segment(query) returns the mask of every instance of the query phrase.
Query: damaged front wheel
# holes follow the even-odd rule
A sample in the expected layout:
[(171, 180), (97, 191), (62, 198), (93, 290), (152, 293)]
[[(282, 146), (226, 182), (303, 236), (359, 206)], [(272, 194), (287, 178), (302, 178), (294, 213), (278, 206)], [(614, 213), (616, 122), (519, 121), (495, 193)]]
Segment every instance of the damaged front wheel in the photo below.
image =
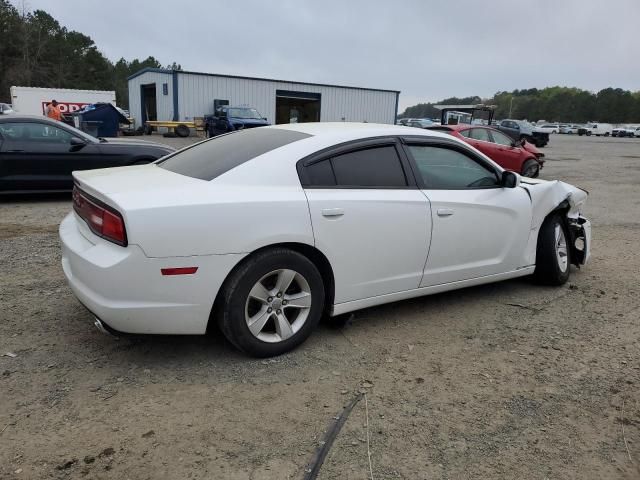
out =
[(557, 213), (548, 217), (541, 226), (538, 239), (536, 259), (536, 267), (533, 275), (536, 281), (542, 284), (551, 285), (562, 285), (568, 280), (570, 272), (571, 256), (571, 249), (569, 246), (569, 236), (566, 225), (562, 218)]

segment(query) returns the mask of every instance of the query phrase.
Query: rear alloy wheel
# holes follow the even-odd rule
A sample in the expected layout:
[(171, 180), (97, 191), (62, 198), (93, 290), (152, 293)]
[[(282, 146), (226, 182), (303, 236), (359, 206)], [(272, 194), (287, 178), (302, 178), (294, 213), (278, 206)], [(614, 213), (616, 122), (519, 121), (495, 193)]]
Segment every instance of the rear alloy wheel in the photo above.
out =
[(568, 280), (570, 272), (571, 256), (568, 239), (569, 237), (565, 223), (559, 215), (555, 214), (546, 218), (540, 229), (537, 248), (536, 267), (534, 273), (534, 278), (540, 283), (548, 285), (562, 285)]
[(245, 304), (245, 321), (251, 333), (261, 341), (271, 343), (281, 342), (290, 338), (301, 329), (309, 315), (312, 297), (309, 285), (306, 279), (296, 271), (288, 269), (281, 269), (270, 272), (257, 281), (250, 291)]
[(222, 331), (232, 344), (248, 354), (259, 357), (278, 355), (295, 348), (307, 338), (318, 323), (324, 308), (324, 288), (321, 276), (314, 264), (300, 253), (286, 249), (276, 249), (258, 253), (252, 257), (231, 275), (224, 290), (224, 304), (218, 318)]
[(535, 160), (530, 158), (525, 161), (522, 167), (521, 174), (523, 177), (536, 178), (539, 173), (540, 167), (539, 163)]

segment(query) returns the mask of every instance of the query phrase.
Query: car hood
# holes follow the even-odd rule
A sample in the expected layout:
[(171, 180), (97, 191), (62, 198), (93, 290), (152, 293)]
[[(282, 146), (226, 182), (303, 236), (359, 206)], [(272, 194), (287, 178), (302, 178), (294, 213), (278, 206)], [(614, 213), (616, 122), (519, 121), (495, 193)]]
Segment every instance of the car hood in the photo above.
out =
[(100, 143), (100, 145), (136, 146), (154, 147), (169, 151), (170, 152), (175, 151), (175, 148), (165, 144), (145, 140), (122, 138), (103, 138)]
[(261, 126), (266, 126), (270, 124), (266, 121), (261, 119), (246, 119), (230, 117), (229, 119), (232, 123), (236, 124), (240, 124), (256, 126), (260, 125)]
[(525, 141), (522, 148), (532, 154), (539, 160), (542, 162), (545, 161), (541, 159), (543, 159), (545, 155), (534, 145), (526, 141)]

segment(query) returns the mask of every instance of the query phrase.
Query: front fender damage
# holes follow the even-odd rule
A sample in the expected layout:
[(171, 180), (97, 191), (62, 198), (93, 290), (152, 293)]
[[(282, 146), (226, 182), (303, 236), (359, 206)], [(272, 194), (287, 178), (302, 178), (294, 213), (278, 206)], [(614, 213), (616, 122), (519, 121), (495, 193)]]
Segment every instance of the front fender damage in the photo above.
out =
[(590, 256), (591, 238), (591, 222), (581, 214), (589, 192), (560, 181), (548, 181), (528, 178), (522, 180), (520, 186), (528, 192), (532, 202), (532, 221), (529, 245), (529, 251), (533, 256), (533, 263), (535, 263), (535, 253), (539, 229), (548, 215), (555, 211), (561, 212), (566, 222), (570, 236), (569, 241), (571, 252), (571, 260), (574, 265), (578, 266), (586, 264)]

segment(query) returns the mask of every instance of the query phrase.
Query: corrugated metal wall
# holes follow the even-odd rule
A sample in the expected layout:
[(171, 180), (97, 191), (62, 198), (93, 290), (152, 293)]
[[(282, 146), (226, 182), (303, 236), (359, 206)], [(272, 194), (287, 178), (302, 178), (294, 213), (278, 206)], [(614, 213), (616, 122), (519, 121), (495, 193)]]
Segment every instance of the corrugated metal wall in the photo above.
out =
[(178, 98), (180, 119), (187, 120), (213, 112), (213, 99), (229, 100), (230, 105), (248, 105), (255, 108), (273, 124), (275, 120), (276, 90), (316, 93), (321, 94), (321, 121), (347, 121), (379, 123), (394, 123), (396, 112), (396, 92), (389, 92), (339, 87), (321, 86), (267, 80), (247, 79), (185, 73), (178, 73)]
[[(178, 82), (179, 120), (191, 120), (213, 112), (213, 99), (229, 100), (230, 105), (246, 105), (254, 107), (271, 123), (275, 123), (276, 90), (315, 93), (321, 95), (320, 121), (341, 121), (381, 123), (394, 123), (396, 112), (396, 93), (383, 91), (292, 83), (280, 81), (236, 78), (220, 76), (178, 72)], [(129, 111), (136, 120), (136, 125), (140, 125), (141, 116), (140, 93), (140, 86), (144, 84), (155, 83), (158, 106), (158, 120), (173, 120), (173, 77), (172, 73), (147, 72), (129, 80)], [(168, 83), (168, 95), (162, 95), (162, 83)]]
[[(135, 120), (136, 127), (140, 126), (142, 112), (141, 107), (141, 85), (145, 85), (155, 83), (156, 87), (157, 116), (159, 120), (173, 120), (173, 77), (171, 73), (151, 72), (147, 72), (128, 81), (129, 107), (130, 114)], [(168, 95), (163, 95), (163, 84), (168, 83)]]

